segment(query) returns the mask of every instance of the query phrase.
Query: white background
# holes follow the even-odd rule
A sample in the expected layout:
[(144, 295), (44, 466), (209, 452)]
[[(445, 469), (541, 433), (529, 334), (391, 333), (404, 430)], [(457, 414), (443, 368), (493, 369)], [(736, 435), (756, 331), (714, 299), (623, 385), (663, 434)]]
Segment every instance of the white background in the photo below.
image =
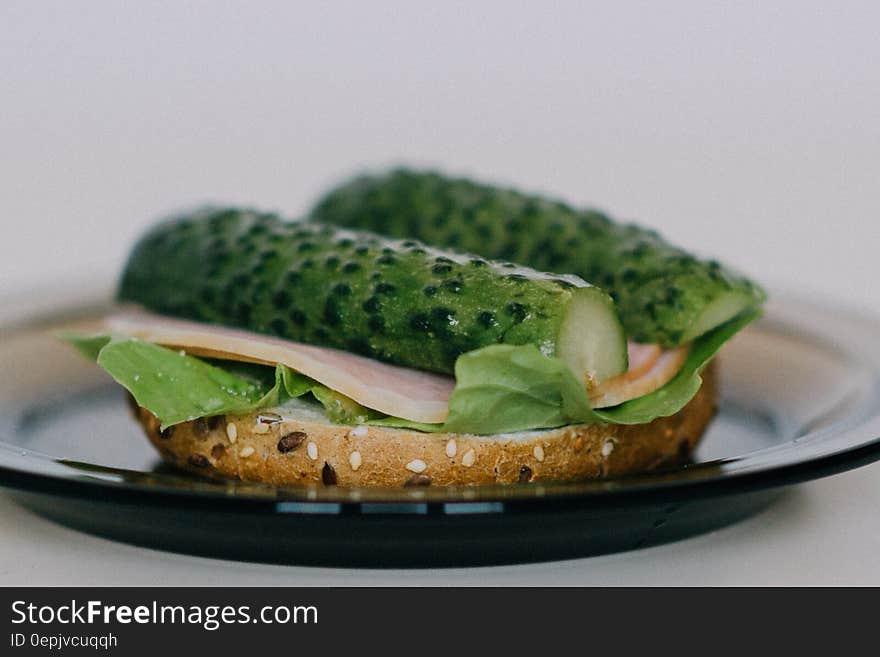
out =
[[(362, 168), (402, 163), (436, 166), (600, 206), (620, 217), (647, 222), (687, 247), (718, 256), (772, 284), (833, 297), (868, 310), (880, 311), (877, 289), (880, 201), (880, 4), (873, 2), (286, 2), (4, 2), (0, 13), (0, 292), (19, 294), (56, 281), (112, 281), (137, 233), (163, 212), (206, 201), (245, 203), (301, 214), (325, 187)], [(877, 514), (863, 502), (878, 487), (876, 467), (870, 479), (860, 472), (814, 486), (845, 486), (839, 496), (863, 500), (847, 507), (852, 544), (870, 545), (880, 532), (863, 525)], [(845, 554), (832, 552), (822, 561), (786, 571), (789, 581), (840, 581)], [(51, 541), (71, 540), (49, 524), (35, 531), (48, 553), (27, 555), (36, 570), (70, 572)], [(787, 530), (831, 541), (830, 521), (806, 504)], [(695, 549), (706, 537), (665, 549), (695, 550), (707, 572), (720, 549)], [(740, 528), (766, 559), (754, 556), (759, 568), (780, 557), (776, 549)], [(29, 523), (10, 507), (0, 514), (9, 526)], [(736, 581), (750, 581), (748, 570), (723, 565)], [(24, 558), (31, 541), (26, 533), (16, 559)]]

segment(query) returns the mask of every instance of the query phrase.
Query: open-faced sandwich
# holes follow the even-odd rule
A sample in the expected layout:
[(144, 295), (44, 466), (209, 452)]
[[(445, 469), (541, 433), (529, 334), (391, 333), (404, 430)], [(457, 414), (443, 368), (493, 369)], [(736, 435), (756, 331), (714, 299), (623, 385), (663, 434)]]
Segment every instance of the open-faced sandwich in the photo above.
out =
[(712, 261), (703, 261), (665, 243), (656, 233), (556, 202), (428, 173), (397, 171), (383, 176), (359, 178), (329, 194), (304, 221), (285, 221), (276, 215), (241, 209), (209, 208), (166, 220), (145, 234), (130, 256), (118, 290), (119, 307), (97, 326), (64, 335), (129, 391), (137, 418), (165, 460), (202, 474), (278, 484), (313, 483), (378, 486), (508, 483), (599, 477), (644, 471), (688, 459), (713, 414), (716, 403), (715, 370), (707, 366), (721, 345), (758, 315), (765, 295), (755, 284)]

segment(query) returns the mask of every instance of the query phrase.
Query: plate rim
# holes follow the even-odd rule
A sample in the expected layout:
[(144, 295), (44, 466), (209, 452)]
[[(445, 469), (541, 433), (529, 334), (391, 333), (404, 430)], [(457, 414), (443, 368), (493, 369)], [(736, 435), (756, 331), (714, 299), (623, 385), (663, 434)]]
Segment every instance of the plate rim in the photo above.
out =
[[(830, 438), (870, 430), (874, 437), (854, 440), (848, 447), (810, 457), (748, 469), (722, 471), (721, 467), (760, 457), (766, 449), (700, 463), (669, 472), (644, 473), (620, 478), (574, 482), (541, 482), (522, 487), (497, 485), (439, 488), (429, 491), (421, 489), (399, 489), (331, 488), (315, 486), (280, 487), (242, 482), (201, 481), (191, 475), (141, 472), (101, 466), (96, 469), (125, 479), (111, 480), (74, 472), (59, 474), (35, 471), (0, 462), (0, 488), (32, 493), (103, 500), (110, 503), (184, 504), (201, 508), (222, 502), (224, 509), (243, 508), (276, 511), (279, 502), (305, 502), (311, 505), (356, 506), (362, 504), (427, 505), (502, 503), (511, 508), (546, 507), (577, 507), (618, 504), (678, 502), (693, 495), (716, 497), (797, 484), (861, 467), (880, 459), (880, 413), (873, 414), (863, 424), (836, 432)], [(36, 312), (24, 313), (0, 323), (0, 340), (21, 332), (30, 332), (107, 306), (94, 295), (80, 295), (78, 302)], [(772, 298), (774, 305), (786, 304), (834, 315), (839, 320), (879, 327), (880, 321), (872, 315), (831, 303), (820, 303), (781, 292)], [(12, 460), (33, 459), (69, 467), (70, 462), (0, 441), (0, 452), (12, 453)], [(800, 331), (799, 336), (818, 341), (824, 348), (838, 348), (847, 356), (847, 350), (810, 331)], [(789, 453), (808, 443), (795, 440), (768, 448)], [(765, 325), (786, 325), (781, 319), (771, 317), (760, 320)], [(877, 388), (878, 363), (874, 362), (871, 370)], [(161, 485), (141, 483), (136, 479), (161, 480)], [(680, 476), (683, 471), (695, 476)]]

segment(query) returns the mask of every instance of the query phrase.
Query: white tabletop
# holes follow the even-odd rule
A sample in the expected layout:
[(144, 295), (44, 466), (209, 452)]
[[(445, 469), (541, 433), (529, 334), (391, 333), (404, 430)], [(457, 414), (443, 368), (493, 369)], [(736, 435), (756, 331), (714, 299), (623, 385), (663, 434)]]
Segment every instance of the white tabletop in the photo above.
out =
[(880, 585), (880, 485), (880, 465), (875, 465), (793, 488), (769, 509), (747, 520), (711, 533), (651, 548), (596, 557), (526, 565), (454, 569), (398, 570), (341, 569), (253, 564), (180, 555), (118, 543), (67, 529), (32, 514), (0, 496), (0, 583), (11, 585), (206, 585), (223, 586), (428, 585), (445, 586), (510, 585)]
[[(113, 2), (91, 2), (88, 11), (65, 3), (0, 3), (0, 191), (0, 295), (34, 302), (32, 291), (59, 280), (113, 282), (132, 241), (158, 214), (205, 201), (247, 203), (296, 215), (306, 210), (322, 188), (358, 168), (402, 162), (432, 165), (556, 194), (653, 225), (678, 243), (732, 263), (762, 281), (840, 301), (880, 314), (877, 217), (880, 213), (877, 109), (880, 99), (875, 62), (880, 56), (880, 5), (871, 2), (834, 12), (826, 3), (791, 0), (774, 3), (562, 3), (549, 13), (540, 2), (514, 7), (504, 1), (434, 4), (429, 12), (403, 0), (380, 3), (229, 3), (204, 10), (148, 4), (129, 12)], [(565, 562), (481, 569), (420, 571), (359, 571), (267, 566), (194, 558), (118, 544), (55, 526), (0, 497), (0, 584), (372, 584), (385, 583), (485, 584), (720, 584), (817, 583), (880, 584), (880, 465), (800, 486), (763, 514), (711, 534), (646, 550)]]

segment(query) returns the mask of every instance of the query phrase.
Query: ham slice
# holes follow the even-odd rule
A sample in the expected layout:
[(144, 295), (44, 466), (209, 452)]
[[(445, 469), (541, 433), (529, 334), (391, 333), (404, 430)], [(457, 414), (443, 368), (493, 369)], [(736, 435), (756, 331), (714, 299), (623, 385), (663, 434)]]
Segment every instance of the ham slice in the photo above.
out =
[[(135, 309), (125, 309), (102, 318), (100, 330), (128, 335), (149, 342), (183, 350), (195, 356), (250, 362), (272, 366), (279, 363), (307, 376), (371, 409), (393, 416), (417, 422), (439, 423), (444, 421), (448, 413), (448, 402), (456, 381), (448, 376), (397, 366), (336, 349), (309, 345), (242, 330), (170, 318)], [(651, 393), (673, 378), (688, 356), (686, 347), (663, 351), (658, 345), (629, 342), (628, 346), (629, 368), (627, 372), (602, 382), (590, 391), (591, 404), (597, 408), (612, 406)]]
[(663, 350), (659, 345), (628, 342), (629, 367), (628, 371), (599, 383), (590, 391), (591, 407), (602, 408), (613, 406), (651, 393), (668, 383), (680, 370), (688, 355), (688, 348), (684, 346), (669, 350)]
[(283, 364), (356, 401), (362, 405), (386, 414), (417, 422), (432, 423), (444, 422), (448, 411), (448, 401), (455, 384), (454, 378), (392, 365), (336, 349), (313, 346), (241, 330), (175, 319), (134, 310), (126, 310), (104, 318), (103, 323), (106, 330), (131, 336), (149, 342), (184, 350), (192, 355), (258, 363), (268, 365)]

